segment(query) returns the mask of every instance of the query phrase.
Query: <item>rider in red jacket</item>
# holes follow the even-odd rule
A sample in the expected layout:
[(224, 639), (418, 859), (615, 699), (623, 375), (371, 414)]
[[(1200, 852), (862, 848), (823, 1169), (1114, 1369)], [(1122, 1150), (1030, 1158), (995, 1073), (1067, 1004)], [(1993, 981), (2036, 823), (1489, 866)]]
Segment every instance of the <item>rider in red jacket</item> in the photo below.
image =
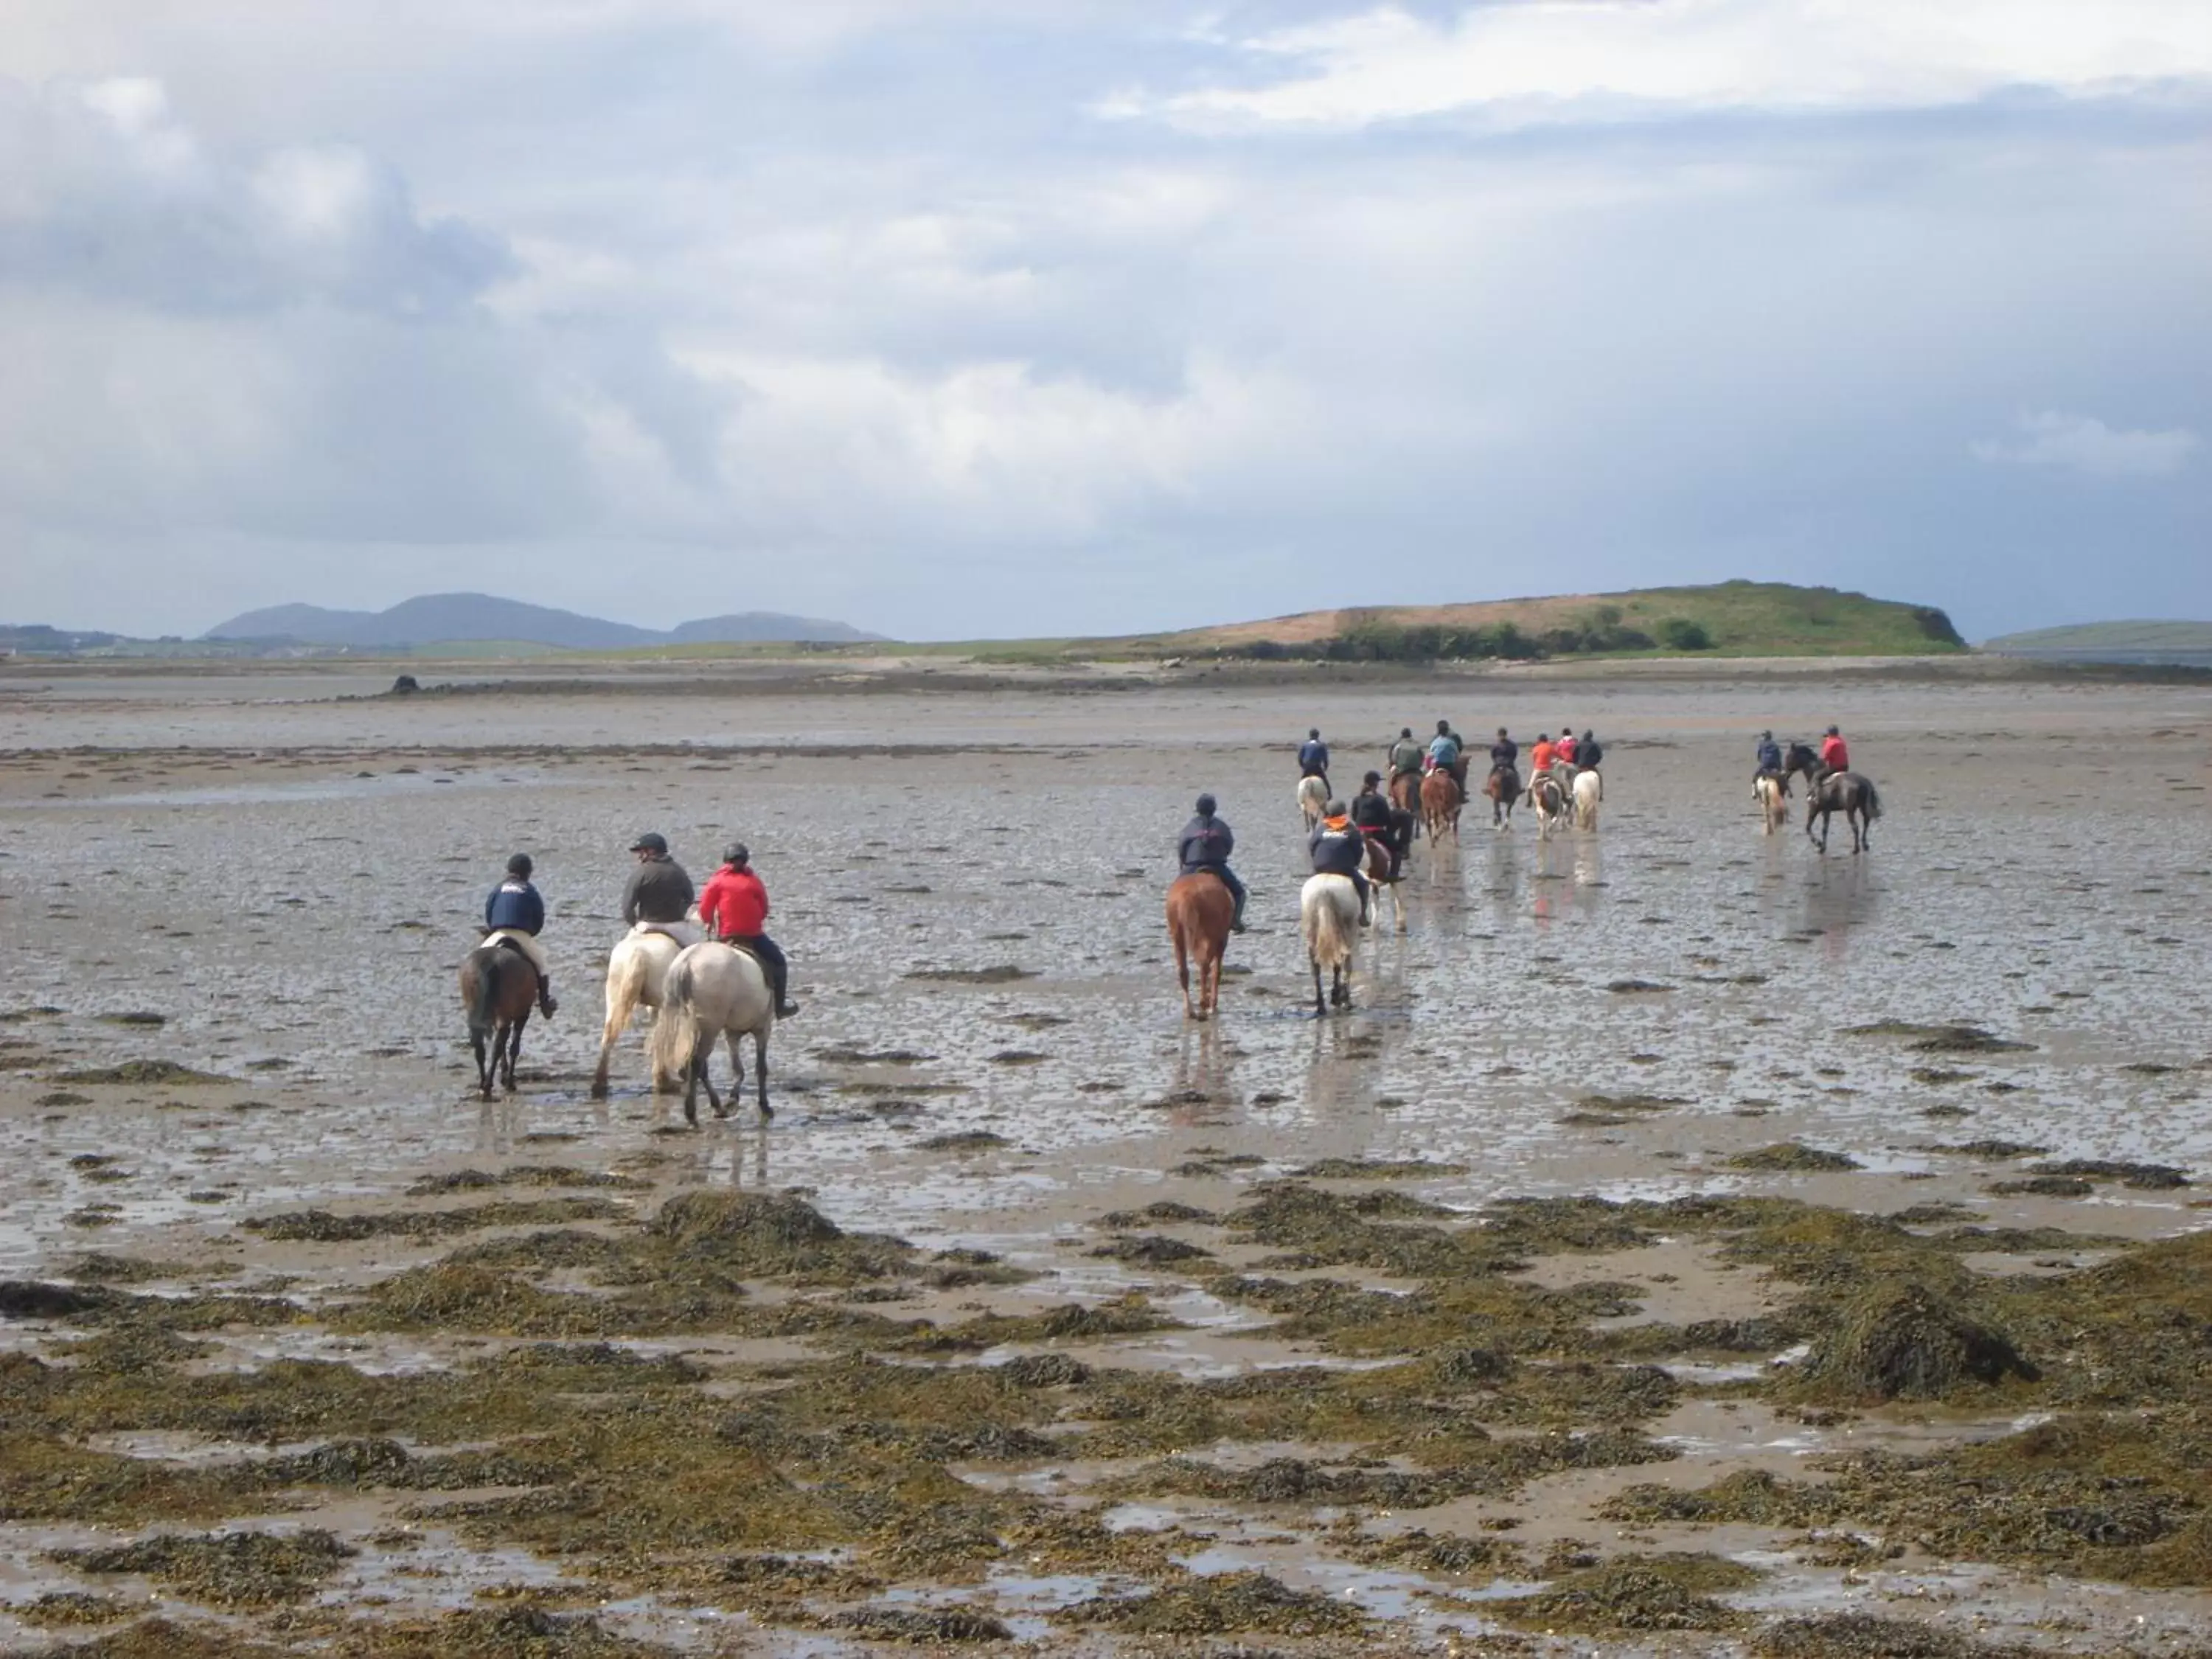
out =
[(1820, 750), (1820, 763), (1831, 771), (1838, 773), (1849, 770), (1850, 763), (1847, 748), (1838, 726), (1832, 725), (1828, 727)]
[(712, 937), (745, 948), (756, 955), (768, 969), (778, 1017), (788, 1018), (799, 1010), (787, 998), (788, 967), (782, 951), (764, 932), (770, 903), (763, 881), (750, 869), (749, 850), (740, 842), (726, 850), (723, 866), (708, 880), (698, 902), (700, 918)]

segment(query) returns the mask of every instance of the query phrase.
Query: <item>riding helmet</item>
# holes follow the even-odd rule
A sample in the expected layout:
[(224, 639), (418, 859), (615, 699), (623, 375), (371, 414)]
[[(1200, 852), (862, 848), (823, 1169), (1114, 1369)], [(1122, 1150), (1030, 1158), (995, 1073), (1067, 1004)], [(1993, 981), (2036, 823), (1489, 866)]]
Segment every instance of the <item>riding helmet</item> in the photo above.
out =
[(529, 854), (519, 853), (511, 856), (507, 862), (506, 868), (508, 874), (526, 879), (532, 875), (534, 866)]
[(665, 837), (657, 832), (647, 832), (640, 836), (631, 845), (629, 850), (634, 852), (648, 852), (665, 856), (668, 852), (668, 844)]
[(1196, 800), (1195, 810), (1201, 816), (1212, 816), (1216, 811), (1217, 804), (1214, 797), (1210, 793), (1202, 793)]
[(735, 842), (726, 848), (721, 859), (725, 865), (738, 866), (748, 862), (750, 858), (749, 848), (743, 842)]

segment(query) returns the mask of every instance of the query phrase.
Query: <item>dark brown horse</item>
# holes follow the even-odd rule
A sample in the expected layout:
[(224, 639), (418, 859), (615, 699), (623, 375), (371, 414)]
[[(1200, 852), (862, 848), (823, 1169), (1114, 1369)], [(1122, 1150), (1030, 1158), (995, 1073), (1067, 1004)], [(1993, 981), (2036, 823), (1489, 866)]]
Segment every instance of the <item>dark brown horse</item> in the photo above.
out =
[[(1837, 811), (1844, 812), (1853, 836), (1852, 854), (1857, 854), (1870, 844), (1870, 823), (1881, 814), (1877, 789), (1871, 781), (1853, 772), (1824, 772), (1811, 782), (1808, 798), (1807, 830), (1808, 838), (1815, 839), (1822, 854), (1827, 852), (1828, 819)], [(1819, 820), (1819, 834), (1814, 837), (1814, 818)]]
[(490, 1100), (495, 1080), (501, 1081), (508, 1094), (516, 1091), (515, 1068), (524, 1032), (538, 995), (538, 975), (531, 963), (518, 951), (494, 943), (478, 946), (465, 957), (459, 970), (459, 989), (478, 1072), (482, 1098)]
[[(1216, 1013), (1223, 961), (1234, 915), (1234, 901), (1224, 884), (1209, 873), (1194, 873), (1180, 877), (1169, 887), (1164, 907), (1188, 1018), (1202, 1021)], [(1191, 963), (1194, 961), (1198, 968), (1199, 994), (1194, 1005), (1191, 992)]]
[(1486, 778), (1483, 793), (1492, 802), (1493, 809), (1493, 828), (1509, 828), (1512, 811), (1522, 793), (1517, 771), (1510, 766), (1494, 767)]

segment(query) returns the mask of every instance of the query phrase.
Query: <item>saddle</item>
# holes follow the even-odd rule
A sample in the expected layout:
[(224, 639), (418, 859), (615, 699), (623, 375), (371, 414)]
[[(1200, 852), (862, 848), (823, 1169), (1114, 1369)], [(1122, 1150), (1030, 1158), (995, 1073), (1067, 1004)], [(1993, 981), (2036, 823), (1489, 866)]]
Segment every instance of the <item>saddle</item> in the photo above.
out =
[(686, 920), (682, 921), (668, 922), (641, 921), (633, 926), (632, 934), (658, 933), (672, 939), (681, 946), (686, 946), (701, 942), (706, 936), (702, 927), (696, 921)]
[(520, 937), (509, 929), (497, 929), (487, 933), (481, 942), (482, 945), (504, 948), (529, 959), (530, 951), (520, 941)]

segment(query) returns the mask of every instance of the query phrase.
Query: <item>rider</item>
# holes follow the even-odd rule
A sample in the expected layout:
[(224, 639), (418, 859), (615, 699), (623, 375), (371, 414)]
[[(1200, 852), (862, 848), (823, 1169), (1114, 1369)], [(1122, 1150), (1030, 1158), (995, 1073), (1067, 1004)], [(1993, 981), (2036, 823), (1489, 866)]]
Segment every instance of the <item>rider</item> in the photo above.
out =
[(1410, 816), (1398, 812), (1382, 791), (1381, 773), (1370, 771), (1364, 775), (1363, 791), (1352, 803), (1351, 817), (1364, 836), (1379, 842), (1389, 855), (1391, 879), (1397, 880), (1402, 855), (1399, 820)]
[(1427, 757), (1431, 769), (1455, 770), (1461, 757), (1462, 745), (1447, 720), (1440, 719), (1437, 723), (1437, 734), (1428, 744)]
[(1540, 733), (1531, 750), (1532, 777), (1549, 771), (1556, 756), (1556, 746), (1547, 733)]
[(1563, 726), (1562, 734), (1554, 745), (1556, 759), (1571, 768), (1576, 764), (1577, 753), (1577, 739), (1571, 726)]
[(1770, 730), (1762, 730), (1757, 750), (1755, 778), (1770, 775), (1778, 778), (1782, 777), (1784, 760), (1783, 750)]
[(795, 1016), (799, 1008), (787, 998), (788, 965), (783, 951), (764, 930), (770, 903), (763, 882), (750, 868), (749, 849), (740, 842), (726, 848), (722, 866), (708, 881), (699, 899), (700, 916), (710, 936), (752, 952), (768, 969), (778, 1018)]
[(1583, 769), (1594, 771), (1598, 769), (1602, 759), (1603, 752), (1592, 731), (1586, 728), (1577, 744), (1575, 758), (1577, 765)]
[(1344, 801), (1334, 799), (1326, 805), (1323, 817), (1309, 838), (1313, 872), (1347, 876), (1352, 882), (1360, 901), (1360, 925), (1368, 926), (1371, 920), (1370, 890), (1364, 873), (1366, 838), (1352, 823)]
[(1388, 761), (1390, 781), (1394, 786), (1398, 778), (1404, 775), (1417, 775), (1421, 769), (1424, 755), (1423, 748), (1413, 737), (1408, 726), (1402, 727), (1399, 740), (1391, 747)]
[(1301, 779), (1319, 776), (1327, 786), (1329, 763), (1329, 751), (1317, 728), (1310, 728), (1308, 738), (1299, 750), (1298, 761)]
[(1820, 762), (1829, 772), (1840, 773), (1850, 769), (1848, 750), (1837, 726), (1832, 724), (1827, 729), (1820, 749)]
[(629, 849), (637, 856), (638, 866), (631, 874), (622, 896), (622, 914), (624, 923), (634, 927), (641, 921), (659, 924), (683, 923), (695, 899), (695, 890), (687, 872), (670, 857), (666, 839), (655, 831), (641, 835)]
[(544, 948), (537, 938), (544, 925), (545, 913), (542, 898), (530, 881), (534, 864), (528, 854), (517, 853), (507, 860), (505, 880), (488, 896), (483, 915), (486, 934), (504, 930), (520, 952), (532, 963), (538, 976), (538, 1006), (548, 1018), (554, 1014), (558, 1006), (550, 992), (550, 969)]
[(1233, 897), (1232, 932), (1245, 932), (1243, 915), (1247, 900), (1247, 889), (1228, 866), (1234, 849), (1234, 835), (1226, 822), (1216, 816), (1217, 803), (1212, 793), (1203, 793), (1195, 800), (1195, 814), (1179, 837), (1178, 852), (1182, 875), (1209, 872), (1218, 878)]

